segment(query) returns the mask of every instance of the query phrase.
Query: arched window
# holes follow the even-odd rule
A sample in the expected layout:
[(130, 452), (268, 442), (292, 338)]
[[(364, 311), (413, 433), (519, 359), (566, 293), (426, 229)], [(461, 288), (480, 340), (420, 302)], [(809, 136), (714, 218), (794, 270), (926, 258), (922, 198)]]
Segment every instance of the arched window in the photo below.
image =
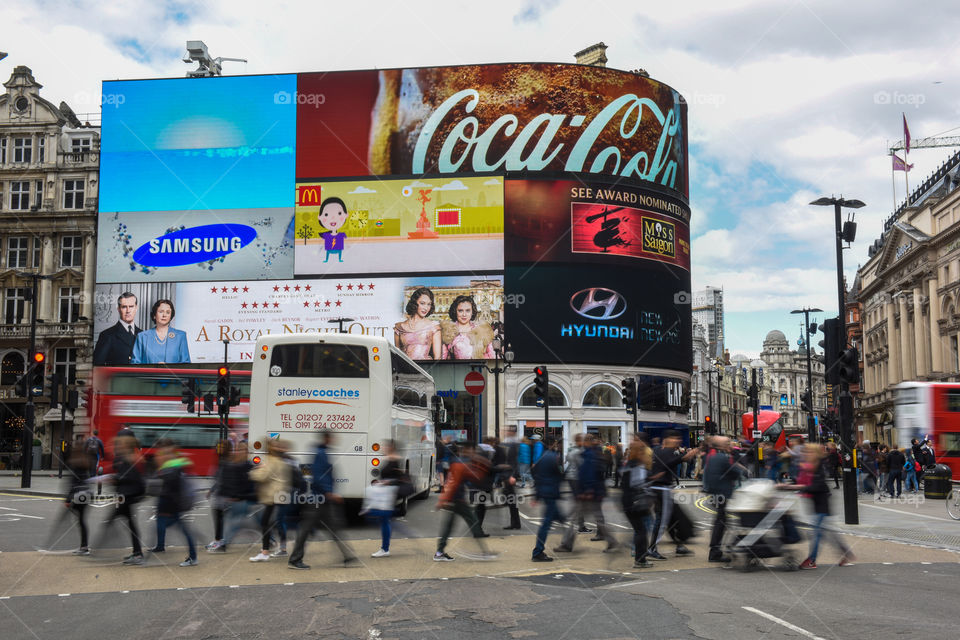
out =
[(598, 383), (587, 390), (583, 398), (583, 407), (599, 407), (603, 408), (622, 407), (623, 403), (620, 390), (611, 384), (607, 383)]
[(0, 384), (5, 385), (14, 385), (25, 372), (25, 361), (23, 355), (15, 351), (11, 351), (4, 356), (0, 368)]
[[(569, 406), (567, 399), (563, 392), (554, 384), (550, 383), (548, 390), (549, 403), (551, 407), (565, 407)], [(530, 384), (521, 395), (518, 406), (523, 407), (536, 407), (536, 395), (534, 386)]]

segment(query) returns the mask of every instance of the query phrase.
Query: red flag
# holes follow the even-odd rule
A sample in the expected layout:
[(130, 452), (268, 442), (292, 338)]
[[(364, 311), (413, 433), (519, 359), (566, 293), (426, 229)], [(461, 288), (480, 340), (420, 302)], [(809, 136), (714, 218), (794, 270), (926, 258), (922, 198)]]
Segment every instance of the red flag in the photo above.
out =
[(891, 153), (892, 160), (893, 166), (893, 171), (900, 171), (907, 172), (913, 168), (914, 164), (906, 164), (906, 162), (900, 158), (895, 154)]
[(902, 112), (903, 119), (904, 141), (905, 153), (909, 153), (910, 147), (911, 138), (906, 119), (904, 114)]

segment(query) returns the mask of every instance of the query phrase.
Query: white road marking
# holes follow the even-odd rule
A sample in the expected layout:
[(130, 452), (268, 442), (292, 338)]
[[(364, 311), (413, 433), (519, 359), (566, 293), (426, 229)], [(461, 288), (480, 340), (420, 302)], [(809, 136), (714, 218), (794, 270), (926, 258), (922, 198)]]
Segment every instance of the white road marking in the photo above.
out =
[(665, 580), (662, 578), (654, 578), (656, 579), (643, 580), (639, 580), (611, 585), (605, 586), (600, 588), (607, 589), (614, 589), (621, 588), (643, 584), (646, 584)]
[(57, 595), (59, 596), (57, 597), (68, 597), (72, 594), (68, 593), (62, 593)]
[(793, 631), (801, 634), (813, 640), (824, 640), (824, 639), (800, 627), (772, 615), (751, 607), (743, 606), (742, 608), (747, 611), (751, 612), (787, 628)]
[(952, 521), (945, 517), (940, 517), (917, 513), (911, 513), (904, 511), (887, 507), (884, 507), (872, 504), (860, 502), (860, 506), (864, 506), (887, 511), (902, 515), (913, 517), (918, 517), (942, 521)]

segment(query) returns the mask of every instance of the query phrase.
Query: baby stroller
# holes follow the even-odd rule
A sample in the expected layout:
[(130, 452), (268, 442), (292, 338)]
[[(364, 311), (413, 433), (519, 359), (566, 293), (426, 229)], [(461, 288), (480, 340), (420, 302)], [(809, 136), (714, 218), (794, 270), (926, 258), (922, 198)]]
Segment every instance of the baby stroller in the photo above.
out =
[(777, 490), (775, 482), (765, 479), (749, 479), (738, 489), (728, 503), (727, 514), (735, 516), (727, 529), (725, 544), (726, 552), (731, 558), (731, 565), (742, 571), (749, 571), (762, 567), (764, 558), (782, 558), (781, 567), (787, 570), (799, 569), (799, 562), (789, 546), (801, 540), (794, 521), (789, 512), (797, 500), (794, 494)]

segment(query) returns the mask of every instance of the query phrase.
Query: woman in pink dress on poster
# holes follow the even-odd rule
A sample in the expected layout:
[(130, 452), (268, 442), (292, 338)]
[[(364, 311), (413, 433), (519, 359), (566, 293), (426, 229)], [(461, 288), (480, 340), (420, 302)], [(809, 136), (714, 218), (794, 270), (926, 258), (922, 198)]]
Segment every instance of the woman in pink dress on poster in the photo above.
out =
[(455, 298), (448, 311), (451, 321), (444, 320), (441, 326), (443, 348), (442, 359), (468, 360), (494, 359), (493, 344), (494, 332), (491, 324), (474, 322), (478, 315), (478, 310), (472, 296), (460, 295)]
[(439, 359), (441, 352), (440, 323), (427, 318), (435, 311), (434, 296), (431, 290), (425, 287), (420, 287), (413, 292), (405, 308), (408, 318), (404, 321), (395, 324), (395, 343), (397, 347), (403, 349), (407, 356), (414, 360), (424, 360)]

